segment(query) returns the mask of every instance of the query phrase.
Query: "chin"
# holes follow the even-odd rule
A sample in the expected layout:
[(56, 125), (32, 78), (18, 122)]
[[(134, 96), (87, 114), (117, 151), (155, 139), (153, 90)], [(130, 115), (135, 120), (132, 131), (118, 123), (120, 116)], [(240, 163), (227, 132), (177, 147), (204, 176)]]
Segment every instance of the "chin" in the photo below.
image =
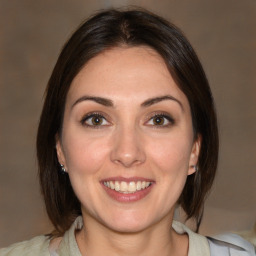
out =
[(113, 225), (109, 226), (109, 228), (116, 232), (123, 233), (137, 233), (142, 231), (146, 229), (147, 227), (147, 225), (143, 225), (142, 223), (134, 223), (129, 222), (131, 223), (113, 223)]
[(152, 225), (153, 221), (148, 220), (145, 215), (145, 213), (141, 216), (127, 215), (123, 214), (118, 216), (112, 217), (110, 221), (105, 220), (104, 223), (108, 228), (116, 232), (125, 233), (136, 233), (142, 231), (146, 229), (150, 226)]

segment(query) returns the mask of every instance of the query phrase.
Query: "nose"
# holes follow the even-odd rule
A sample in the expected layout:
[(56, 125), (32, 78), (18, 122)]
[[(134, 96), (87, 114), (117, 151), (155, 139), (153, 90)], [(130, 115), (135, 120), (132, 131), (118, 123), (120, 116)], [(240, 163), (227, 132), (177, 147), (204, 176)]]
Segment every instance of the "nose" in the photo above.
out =
[(111, 161), (117, 164), (120, 164), (127, 168), (142, 164), (144, 162), (145, 162), (146, 157), (143, 145), (142, 144), (141, 137), (138, 131), (136, 131), (136, 128), (126, 128), (122, 129), (120, 128), (116, 133), (113, 139), (113, 145), (111, 155)]

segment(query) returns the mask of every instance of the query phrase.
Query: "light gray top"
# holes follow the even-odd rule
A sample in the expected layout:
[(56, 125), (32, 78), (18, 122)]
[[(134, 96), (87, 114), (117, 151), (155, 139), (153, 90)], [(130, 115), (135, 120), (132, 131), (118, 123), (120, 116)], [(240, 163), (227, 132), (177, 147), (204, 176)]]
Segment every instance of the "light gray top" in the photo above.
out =
[[(45, 236), (39, 236), (34, 238), (30, 240), (19, 243), (14, 244), (6, 248), (0, 249), (0, 256), (58, 256), (82, 256), (79, 250), (75, 237), (75, 231), (82, 228), (83, 224), (82, 218), (80, 215), (76, 220), (68, 231), (64, 235), (62, 238), (55, 239), (50, 242), (49, 238)], [(189, 238), (189, 249), (188, 256), (210, 256), (210, 247), (207, 238), (192, 231), (187, 227), (183, 224), (173, 220), (173, 227), (176, 232), (180, 234), (187, 233)], [(239, 253), (234, 255), (240, 255)]]

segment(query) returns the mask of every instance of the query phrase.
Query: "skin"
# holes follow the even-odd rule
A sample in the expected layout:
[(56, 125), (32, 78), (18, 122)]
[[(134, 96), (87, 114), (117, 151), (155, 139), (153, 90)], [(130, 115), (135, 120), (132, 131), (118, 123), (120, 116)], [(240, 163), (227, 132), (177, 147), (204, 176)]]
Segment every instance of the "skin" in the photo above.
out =
[[(152, 49), (145, 47), (120, 47), (103, 52), (89, 61), (74, 79), (67, 95), (64, 116), (62, 134), (57, 137), (56, 145), (59, 162), (65, 166), (71, 181), (72, 186), (81, 204), (85, 227), (75, 235), (81, 252), (87, 255), (187, 255), (188, 247), (188, 239), (186, 235), (179, 235), (171, 227), (175, 206), (184, 186), (187, 176), (195, 172), (193, 166), (197, 164), (200, 147), (200, 139), (194, 140), (191, 115), (188, 101), (186, 97), (173, 80), (162, 58)], [(105, 190), (102, 184), (102, 180), (117, 176), (123, 178), (141, 177), (152, 181), (150, 192), (142, 199), (132, 202), (120, 202), (112, 198)], [(99, 115), (101, 124), (97, 125), (93, 123)], [(97, 100), (87, 97), (99, 97), (108, 101)], [(161, 100), (151, 100), (154, 98), (161, 98)]]

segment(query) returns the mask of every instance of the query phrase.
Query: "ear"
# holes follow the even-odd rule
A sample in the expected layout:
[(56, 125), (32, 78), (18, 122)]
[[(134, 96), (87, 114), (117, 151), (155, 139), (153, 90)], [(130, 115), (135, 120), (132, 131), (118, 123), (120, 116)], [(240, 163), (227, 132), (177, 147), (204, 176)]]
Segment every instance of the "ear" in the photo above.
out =
[(197, 165), (200, 152), (202, 138), (201, 135), (198, 135), (196, 139), (193, 144), (192, 149), (190, 156), (189, 167), (188, 171), (188, 175), (190, 175), (194, 173), (195, 171), (196, 173), (196, 167)]
[(64, 166), (66, 169), (66, 163), (64, 154), (60, 138), (59, 134), (56, 134), (55, 138), (56, 142), (56, 148), (57, 156), (59, 163), (60, 164)]

